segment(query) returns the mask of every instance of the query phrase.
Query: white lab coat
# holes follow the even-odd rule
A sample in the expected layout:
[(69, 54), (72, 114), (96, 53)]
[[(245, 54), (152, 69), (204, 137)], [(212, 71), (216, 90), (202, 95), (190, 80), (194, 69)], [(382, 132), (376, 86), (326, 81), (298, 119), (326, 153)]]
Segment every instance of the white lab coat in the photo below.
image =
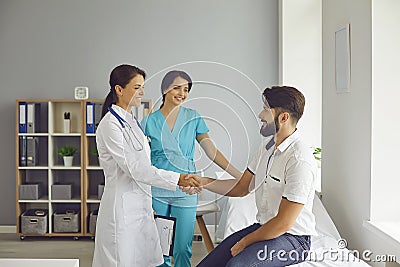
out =
[[(154, 266), (162, 264), (163, 260), (159, 238), (153, 215), (152, 205), (151, 186), (155, 186), (175, 191), (179, 178), (179, 174), (169, 171), (158, 169), (151, 166), (150, 149), (147, 139), (130, 114), (114, 104), (112, 108), (131, 126), (131, 131), (127, 125), (123, 128), (115, 116), (108, 112), (101, 121), (96, 132), (96, 139), (100, 163), (105, 175), (105, 186), (100, 205), (97, 221), (93, 267), (139, 267)], [(124, 138), (123, 131), (127, 131), (126, 138)], [(141, 143), (133, 136), (132, 130)], [(134, 149), (142, 147), (141, 152)], [(131, 143), (135, 141), (135, 147)]]

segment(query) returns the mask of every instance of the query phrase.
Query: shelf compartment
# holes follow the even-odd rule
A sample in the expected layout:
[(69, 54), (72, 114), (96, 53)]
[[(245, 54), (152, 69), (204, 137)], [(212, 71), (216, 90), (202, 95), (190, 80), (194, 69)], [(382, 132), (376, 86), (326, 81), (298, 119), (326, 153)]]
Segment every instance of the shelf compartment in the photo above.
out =
[(75, 202), (74, 199), (79, 200), (81, 199), (81, 174), (79, 170), (52, 170), (51, 173), (51, 186), (56, 185), (71, 185), (71, 199), (53, 199), (53, 196), (49, 197), (52, 202), (58, 201), (65, 202), (71, 202), (71, 201)]
[(97, 147), (96, 142), (96, 138), (93, 136), (89, 137), (86, 137), (86, 143), (87, 151), (86, 158), (86, 162), (88, 166), (99, 167), (100, 167), (99, 162)]
[(87, 196), (91, 196), (89, 198), (93, 200), (99, 200), (98, 196), (99, 194), (99, 185), (104, 185), (105, 181), (104, 174), (102, 170), (88, 170), (87, 173), (87, 186), (86, 184), (87, 193), (86, 191)]
[[(48, 100), (17, 100), (17, 121), (19, 121), (19, 116), (24, 117), (26, 125), (25, 132), (18, 133), (18, 135), (24, 135), (37, 136), (48, 133)], [(24, 107), (25, 114), (20, 114), (20, 107)]]
[(22, 135), (18, 137), (17, 151), (18, 155), (18, 167), (26, 167), (30, 168), (48, 166), (48, 136), (40, 136)]
[[(22, 201), (27, 202), (45, 202), (48, 198), (48, 172), (45, 168), (44, 170), (40, 169), (35, 169), (33, 170), (28, 169), (24, 170), (18, 170), (18, 186), (17, 199), (22, 202)], [(29, 199), (25, 193), (28, 193), (29, 189), (33, 191), (31, 192), (38, 196), (38, 199)], [(37, 188), (20, 188), (24, 185), (37, 185)], [(21, 193), (25, 195), (25, 199), (24, 197)]]
[[(22, 226), (21, 215), (25, 212), (29, 211), (30, 210), (46, 210), (47, 212), (47, 216), (49, 213), (49, 207), (48, 203), (30, 202), (28, 203), (18, 203), (17, 208), (18, 223), (17, 226), (17, 233), (20, 235), (28, 236), (29, 235), (36, 236), (40, 235), (41, 236), (43, 234), (33, 234), (35, 233), (28, 234), (22, 233)], [(48, 234), (49, 230), (49, 216), (46, 217), (46, 228), (47, 226), (46, 232), (44, 235)]]
[(52, 136), (51, 139), (52, 145), (52, 149), (51, 154), (53, 155), (51, 159), (50, 165), (52, 169), (56, 169), (71, 168), (71, 167), (64, 167), (64, 162), (62, 157), (58, 155), (58, 150), (59, 152), (60, 148), (66, 145), (71, 146), (77, 148), (77, 152), (74, 155), (72, 166), (73, 167), (77, 167), (80, 168), (82, 162), (81, 159), (81, 140), (80, 136)]
[(70, 115), (70, 133), (82, 133), (82, 109), (83, 103), (82, 101), (66, 100), (61, 100), (59, 101), (51, 101), (49, 111), (49, 132), (52, 134), (64, 134), (64, 113), (69, 111)]
[(81, 213), (82, 215), (81, 203), (52, 203), (51, 205), (51, 209), (52, 213), (50, 215), (52, 224), (51, 233), (58, 236), (62, 236), (64, 234), (69, 235), (73, 234), (74, 236), (81, 235), (83, 235), (82, 234), (81, 230), (77, 232), (73, 233), (69, 233), (55, 232), (54, 229), (55, 223), (54, 219), (54, 215), (55, 213), (60, 214), (67, 213), (67, 211), (72, 211), (76, 212), (80, 214), (78, 222), (79, 226), (79, 230), (80, 229), (82, 229), (82, 224)]

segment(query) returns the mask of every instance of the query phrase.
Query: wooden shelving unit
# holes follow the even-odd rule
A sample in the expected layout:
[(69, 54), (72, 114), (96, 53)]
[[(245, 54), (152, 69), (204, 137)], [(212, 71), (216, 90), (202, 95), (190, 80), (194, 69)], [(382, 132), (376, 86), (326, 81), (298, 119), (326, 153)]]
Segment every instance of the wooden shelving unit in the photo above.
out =
[[(104, 184), (104, 175), (94, 151), (96, 151), (96, 133), (86, 133), (86, 109), (87, 103), (95, 103), (95, 108), (100, 109), (104, 100), (61, 100), (39, 99), (22, 99), (16, 101), (16, 192), (16, 215), (17, 235), (22, 239), (28, 236), (70, 236), (76, 239), (83, 236), (94, 237), (89, 231), (89, 216), (91, 212), (98, 210), (100, 202), (98, 195), (98, 184)], [(21, 232), (21, 215), (26, 211), (32, 209), (48, 210), (47, 223), (47, 230), (45, 234), (27, 234)], [(40, 105), (40, 119), (38, 123), (38, 130), (33, 133), (20, 133), (19, 124), (19, 103), (32, 103)], [(80, 212), (79, 232), (54, 232), (54, 221), (53, 216), (55, 211), (75, 210)], [(37, 142), (37, 163), (30, 166), (21, 163), (21, 139), (34, 138)], [(62, 158), (57, 155), (59, 148), (65, 144), (74, 146), (79, 149), (75, 154), (72, 167), (64, 167)], [(19, 187), (24, 184), (39, 184), (42, 194), (38, 199), (20, 199)], [(72, 199), (61, 200), (53, 198), (51, 189), (53, 184), (72, 184)], [(63, 133), (63, 112), (70, 112), (71, 116), (70, 133)], [(138, 118), (145, 116), (151, 106), (151, 100), (143, 100), (146, 110), (136, 108), (136, 112), (144, 112)], [(95, 112), (95, 116), (99, 117), (102, 112)]]

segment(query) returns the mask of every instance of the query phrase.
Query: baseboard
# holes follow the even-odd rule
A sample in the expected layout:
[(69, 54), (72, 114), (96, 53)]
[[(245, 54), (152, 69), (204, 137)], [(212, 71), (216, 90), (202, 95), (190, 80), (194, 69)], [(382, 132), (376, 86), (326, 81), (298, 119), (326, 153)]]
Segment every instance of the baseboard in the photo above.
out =
[(16, 226), (1, 226), (0, 224), (0, 233), (16, 233)]
[[(16, 233), (16, 226), (1, 226), (0, 224), (0, 233)], [(206, 225), (208, 231), (212, 240), (215, 240), (215, 229), (216, 229), (215, 225)], [(201, 235), (202, 234), (195, 234), (195, 236)]]

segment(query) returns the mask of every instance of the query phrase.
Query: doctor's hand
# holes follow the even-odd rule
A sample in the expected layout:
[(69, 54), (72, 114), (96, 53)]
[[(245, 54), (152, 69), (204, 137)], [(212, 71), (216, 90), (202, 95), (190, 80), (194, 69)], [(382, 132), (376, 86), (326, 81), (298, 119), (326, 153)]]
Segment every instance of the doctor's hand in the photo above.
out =
[[(191, 195), (200, 193), (202, 190), (202, 185), (197, 187), (189, 186), (183, 187), (185, 186), (180, 186), (180, 189), (185, 193)], [(188, 174), (185, 178), (186, 180), (190, 179), (194, 179), (198, 182), (201, 183), (201, 177), (197, 175), (193, 174)]]
[(201, 185), (200, 187), (180, 187), (181, 190), (187, 194), (191, 195), (193, 194), (197, 194), (201, 192), (204, 185), (208, 184), (210, 182), (209, 179), (209, 178), (202, 177), (198, 175), (194, 174), (190, 174), (184, 179), (188, 179), (193, 178), (198, 181)]
[(178, 184), (181, 187), (200, 187), (201, 185), (200, 181), (194, 178), (193, 175), (183, 174), (181, 174), (179, 179)]

